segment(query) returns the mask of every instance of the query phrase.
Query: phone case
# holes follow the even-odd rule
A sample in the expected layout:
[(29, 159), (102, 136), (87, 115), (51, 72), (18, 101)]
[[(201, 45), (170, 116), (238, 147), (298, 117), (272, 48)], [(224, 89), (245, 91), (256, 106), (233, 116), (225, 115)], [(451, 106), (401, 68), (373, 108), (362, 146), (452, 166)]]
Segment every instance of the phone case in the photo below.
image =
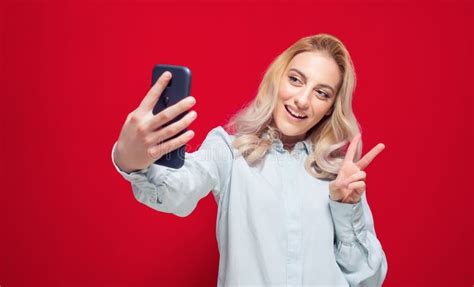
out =
[[(190, 95), (191, 79), (191, 72), (189, 68), (184, 66), (167, 65), (163, 64), (158, 64), (153, 68), (152, 77), (152, 87), (163, 72), (168, 71), (172, 72), (172, 77), (168, 85), (162, 93), (159, 99), (153, 109), (152, 113), (155, 115), (168, 107), (173, 105)], [(162, 157), (153, 163), (156, 164), (178, 169), (184, 165), (185, 155), (185, 145), (182, 145), (181, 147), (162, 156)], [(189, 111), (185, 111), (172, 120), (163, 126), (167, 126), (181, 119)], [(177, 137), (188, 130), (186, 128), (174, 136), (166, 140), (167, 141)]]

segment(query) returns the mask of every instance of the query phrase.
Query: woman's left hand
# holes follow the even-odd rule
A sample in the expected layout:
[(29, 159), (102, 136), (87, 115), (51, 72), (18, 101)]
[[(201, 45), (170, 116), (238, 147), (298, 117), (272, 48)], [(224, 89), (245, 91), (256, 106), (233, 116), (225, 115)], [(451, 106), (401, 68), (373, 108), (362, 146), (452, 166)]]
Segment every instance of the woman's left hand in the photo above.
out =
[(353, 204), (359, 202), (362, 195), (365, 191), (366, 183), (365, 185), (366, 173), (362, 170), (367, 167), (376, 156), (385, 148), (384, 144), (380, 143), (371, 150), (356, 163), (353, 162), (355, 155), (358, 143), (361, 137), (359, 132), (353, 139), (350, 144), (344, 160), (337, 176), (334, 180), (329, 183), (330, 195), (330, 199), (336, 201)]

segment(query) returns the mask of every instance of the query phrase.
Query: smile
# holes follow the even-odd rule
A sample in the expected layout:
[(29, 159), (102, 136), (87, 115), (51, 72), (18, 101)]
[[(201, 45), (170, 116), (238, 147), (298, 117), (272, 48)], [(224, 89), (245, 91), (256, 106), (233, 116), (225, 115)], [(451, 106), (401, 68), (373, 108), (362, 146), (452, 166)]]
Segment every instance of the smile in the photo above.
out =
[(288, 113), (294, 118), (299, 119), (304, 119), (308, 117), (304, 115), (291, 110), (286, 104), (285, 107), (285, 108)]

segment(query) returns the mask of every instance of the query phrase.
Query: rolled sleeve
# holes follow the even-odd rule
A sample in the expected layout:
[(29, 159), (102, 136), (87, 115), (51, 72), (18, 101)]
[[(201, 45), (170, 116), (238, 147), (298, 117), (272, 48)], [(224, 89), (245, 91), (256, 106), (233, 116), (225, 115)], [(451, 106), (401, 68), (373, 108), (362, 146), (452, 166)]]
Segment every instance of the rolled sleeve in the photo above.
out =
[(335, 252), (336, 260), (349, 284), (350, 287), (373, 286), (381, 286), (386, 276), (388, 268), (387, 260), (384, 252), (375, 232), (374, 224), (372, 214), (366, 198), (366, 193), (364, 192), (359, 202), (355, 204), (348, 204), (329, 200), (330, 209), (333, 219), (335, 231)]
[(118, 167), (113, 158), (114, 151), (116, 147), (116, 142), (112, 150), (112, 160), (116, 169), (127, 181), (131, 182), (133, 191), (136, 199), (140, 202), (156, 210), (177, 215), (183, 217), (189, 215), (195, 208), (199, 200), (204, 197), (212, 190), (214, 191), (216, 196), (220, 193), (226, 190), (229, 181), (230, 171), (232, 164), (233, 155), (230, 143), (231, 138), (222, 127), (219, 126), (210, 131), (200, 148), (196, 151), (192, 153), (185, 153), (185, 158), (184, 165), (177, 169), (154, 164), (144, 169), (128, 173), (125, 172)]
[[(163, 166), (153, 164), (146, 168), (136, 171), (128, 173), (119, 168), (114, 159), (114, 153), (117, 143), (116, 141), (112, 149), (112, 161), (115, 168), (123, 177), (125, 179), (131, 183), (133, 194), (138, 201), (157, 210), (157, 204), (162, 204), (162, 195), (165, 191), (166, 187), (164, 183), (169, 172), (167, 168)], [(154, 183), (158, 181), (158, 185)]]
[(329, 201), (331, 213), (333, 217), (334, 224), (336, 236), (339, 240), (345, 243), (351, 243), (355, 241), (358, 237), (362, 236), (363, 232), (365, 229), (364, 214), (361, 199), (358, 203), (352, 204), (338, 202), (330, 199)]

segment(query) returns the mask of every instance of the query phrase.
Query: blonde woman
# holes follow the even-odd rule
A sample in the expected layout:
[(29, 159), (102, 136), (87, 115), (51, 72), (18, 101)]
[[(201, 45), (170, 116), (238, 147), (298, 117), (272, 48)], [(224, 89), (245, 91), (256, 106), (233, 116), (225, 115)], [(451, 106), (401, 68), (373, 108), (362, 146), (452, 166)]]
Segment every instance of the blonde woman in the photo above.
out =
[(387, 259), (375, 232), (373, 219), (365, 193), (366, 166), (384, 149), (384, 144), (379, 144), (361, 158), (362, 143), (358, 123), (352, 111), (352, 94), (355, 87), (355, 74), (350, 56), (342, 42), (332, 35), (320, 34), (300, 39), (275, 59), (268, 68), (254, 100), (232, 118), (225, 129), (219, 126), (211, 130), (198, 150), (192, 153), (186, 153), (184, 166), (178, 170), (153, 164), (162, 155), (188, 142), (194, 135), (191, 130), (172, 140), (164, 141), (190, 125), (197, 115), (193, 110), (178, 122), (162, 128), (163, 124), (192, 107), (196, 100), (191, 96), (153, 117), (152, 109), (171, 76), (167, 71), (150, 90), (137, 109), (130, 113), (112, 150), (112, 159), (118, 172), (131, 183), (135, 199), (156, 210), (184, 217), (194, 210), (199, 200), (212, 191), (218, 205), (217, 226), (217, 238), (220, 255), (218, 279), (219, 286), (381, 286), (387, 273)]

